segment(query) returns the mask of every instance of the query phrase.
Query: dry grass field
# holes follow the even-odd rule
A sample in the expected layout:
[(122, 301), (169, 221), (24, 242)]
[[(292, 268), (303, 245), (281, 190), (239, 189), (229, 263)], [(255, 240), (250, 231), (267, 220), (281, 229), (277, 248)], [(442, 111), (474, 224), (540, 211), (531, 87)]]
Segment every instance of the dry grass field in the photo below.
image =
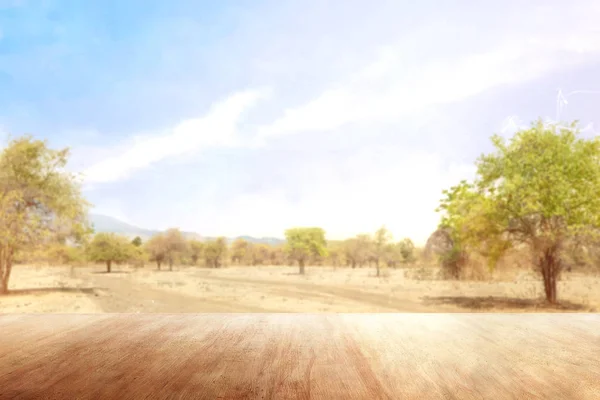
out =
[(309, 267), (305, 276), (298, 275), (296, 267), (230, 267), (215, 269), (192, 267), (177, 267), (172, 271), (158, 271), (150, 265), (140, 269), (122, 267), (109, 274), (104, 273), (102, 266), (78, 267), (38, 267), (21, 265), (15, 267), (10, 282), (11, 294), (0, 298), (0, 313), (82, 313), (123, 312), (132, 313), (261, 312), (324, 313), (421, 312), (551, 312), (559, 311), (592, 312), (600, 309), (600, 276), (565, 274), (559, 285), (559, 294), (562, 304), (560, 308), (548, 308), (544, 305), (542, 284), (536, 275), (525, 273), (499, 274), (493, 281), (452, 281), (435, 279), (435, 269), (387, 269), (385, 277), (375, 278), (373, 269), (363, 268), (358, 269), (322, 267)]

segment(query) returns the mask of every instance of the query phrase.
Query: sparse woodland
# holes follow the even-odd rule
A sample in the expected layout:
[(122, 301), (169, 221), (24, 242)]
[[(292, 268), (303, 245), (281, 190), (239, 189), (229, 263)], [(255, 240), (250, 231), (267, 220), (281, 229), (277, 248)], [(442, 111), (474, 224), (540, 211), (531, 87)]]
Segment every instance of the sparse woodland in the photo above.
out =
[(115, 264), (126, 264), (137, 267), (173, 270), (174, 266), (192, 266), (218, 268), (229, 266), (296, 265), (302, 275), (309, 267), (320, 266), (373, 269), (375, 276), (382, 276), (384, 270), (427, 264), (439, 264), (446, 279), (465, 279), (472, 268), (483, 266), (492, 272), (499, 264), (513, 263), (515, 267), (535, 270), (543, 284), (546, 300), (553, 304), (558, 302), (557, 282), (563, 272), (573, 270), (594, 271), (600, 259), (600, 140), (580, 137), (576, 123), (567, 126), (551, 125), (538, 121), (508, 140), (493, 135), (494, 152), (482, 156), (476, 161), (477, 173), (473, 182), (463, 181), (443, 192), (439, 208), (441, 224), (421, 250), (408, 238), (394, 238), (384, 226), (369, 233), (362, 233), (345, 240), (327, 240), (325, 231), (318, 227), (292, 227), (285, 232), (285, 245), (275, 246), (238, 239), (230, 243), (222, 237), (206, 241), (186, 239), (176, 227), (145, 240), (108, 233), (94, 233), (86, 218), (90, 206), (81, 195), (79, 179), (65, 170), (69, 149), (56, 150), (49, 148), (45, 142), (26, 137), (13, 139), (0, 155), (0, 293), (7, 293), (12, 266), (18, 263), (45, 263), (59, 265), (82, 265), (101, 262), (109, 273)]

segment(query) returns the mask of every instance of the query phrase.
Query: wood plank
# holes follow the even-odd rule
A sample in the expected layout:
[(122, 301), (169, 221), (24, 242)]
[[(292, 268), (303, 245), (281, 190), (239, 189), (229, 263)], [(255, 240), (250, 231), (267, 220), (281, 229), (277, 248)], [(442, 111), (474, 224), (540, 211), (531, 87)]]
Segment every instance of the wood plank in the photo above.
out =
[(600, 399), (600, 314), (213, 314), (134, 314), (58, 315), (0, 315), (0, 399), (90, 399), (105, 398), (136, 399), (413, 399), (510, 399), (515, 398), (566, 399)]

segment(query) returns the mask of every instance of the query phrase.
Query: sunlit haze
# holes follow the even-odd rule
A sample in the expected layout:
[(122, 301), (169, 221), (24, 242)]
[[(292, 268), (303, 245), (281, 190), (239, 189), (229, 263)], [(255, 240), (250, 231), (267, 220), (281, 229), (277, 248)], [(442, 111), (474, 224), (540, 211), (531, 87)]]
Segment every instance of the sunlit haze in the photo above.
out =
[[(31, 134), (48, 139), (52, 145), (72, 147), (71, 169), (84, 175), (86, 196), (94, 205), (94, 211), (149, 229), (176, 227), (206, 235), (245, 235), (282, 237), (284, 229), (295, 226), (321, 226), (331, 240), (374, 231), (384, 223), (397, 239), (408, 237), (422, 244), (439, 222), (435, 209), (443, 189), (473, 175), (476, 156), (491, 149), (489, 138), (493, 133), (507, 134), (537, 118), (578, 120), (593, 133), (597, 124), (600, 90), (600, 1), (419, 2), (346, 0), (228, 1), (99, 1), (95, 2), (0, 0), (0, 131), (5, 135)], [(568, 101), (556, 109), (559, 89)]]

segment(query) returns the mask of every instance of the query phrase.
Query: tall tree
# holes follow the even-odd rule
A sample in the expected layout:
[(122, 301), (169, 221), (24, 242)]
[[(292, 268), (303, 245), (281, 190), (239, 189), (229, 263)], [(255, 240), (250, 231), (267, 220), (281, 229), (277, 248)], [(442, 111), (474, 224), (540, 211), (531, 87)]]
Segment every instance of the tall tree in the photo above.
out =
[(410, 263), (415, 261), (415, 246), (410, 238), (406, 238), (398, 243), (399, 250), (402, 258), (402, 263)]
[(143, 243), (141, 238), (138, 236), (136, 236), (132, 241), (131, 243), (135, 246), (138, 247), (142, 246)]
[(491, 138), (496, 151), (478, 158), (476, 179), (471, 183), (464, 181), (444, 192), (439, 209), (444, 212), (440, 226), (451, 234), (454, 246), (464, 251), (477, 251), (488, 257), (491, 269), (508, 249), (524, 245), (529, 248), (533, 263), (541, 275), (547, 301), (553, 304), (557, 302), (557, 281), (563, 267), (565, 244), (575, 235), (594, 234), (600, 223), (600, 138), (588, 139), (580, 138), (576, 122), (566, 127), (537, 121), (530, 128), (519, 131), (507, 142), (497, 134)]
[(250, 247), (248, 242), (242, 238), (238, 238), (232, 243), (231, 248), (231, 261), (235, 264), (240, 264), (248, 258), (249, 254)]
[(165, 254), (166, 260), (169, 264), (169, 268), (172, 272), (172, 268), (175, 261), (177, 259), (187, 250), (187, 243), (185, 239), (179, 229), (175, 228), (171, 228), (166, 231), (164, 235)]
[(69, 149), (55, 150), (48, 147), (45, 141), (35, 140), (30, 137), (22, 137), (10, 141), (0, 154), (0, 294), (8, 292), (8, 286), (15, 253), (26, 247), (34, 247), (47, 244), (58, 240), (64, 243), (66, 239), (81, 241), (91, 232), (87, 219), (87, 210), (89, 205), (81, 196), (80, 184), (76, 176), (65, 171), (69, 153)]
[(220, 237), (216, 239), (206, 243), (204, 253), (206, 265), (215, 268), (219, 268), (222, 264), (223, 259), (226, 255), (227, 251), (227, 242), (224, 237)]
[(129, 261), (136, 257), (137, 249), (126, 237), (120, 236), (113, 233), (97, 233), (94, 237), (87, 249), (88, 258), (92, 261), (106, 263), (107, 273), (111, 272), (112, 263), (120, 263)]
[(145, 246), (147, 252), (149, 256), (149, 260), (156, 262), (158, 271), (163, 263), (167, 258), (168, 251), (166, 237), (162, 232), (153, 236), (147, 241)]
[(379, 277), (380, 275), (380, 267), (382, 259), (384, 259), (388, 248), (387, 246), (392, 239), (391, 233), (387, 230), (385, 226), (381, 226), (375, 233), (373, 240), (373, 256), (376, 266), (376, 276)]
[(203, 255), (205, 246), (204, 247), (204, 243), (198, 240), (193, 239), (188, 242), (188, 246), (187, 246), (189, 254), (190, 259), (193, 265), (197, 265), (198, 262)]
[(306, 228), (294, 228), (286, 230), (285, 234), (287, 242), (286, 249), (291, 258), (297, 261), (299, 265), (299, 274), (305, 274), (305, 263), (307, 259), (312, 256), (326, 256), (327, 252), (325, 234), (325, 232), (322, 228), (312, 227)]
[(344, 254), (347, 261), (352, 267), (352, 268), (356, 268), (356, 266), (362, 267), (366, 263), (370, 253), (371, 252), (372, 242), (370, 235), (366, 234), (360, 234), (355, 237), (345, 240), (343, 245), (344, 249)]

